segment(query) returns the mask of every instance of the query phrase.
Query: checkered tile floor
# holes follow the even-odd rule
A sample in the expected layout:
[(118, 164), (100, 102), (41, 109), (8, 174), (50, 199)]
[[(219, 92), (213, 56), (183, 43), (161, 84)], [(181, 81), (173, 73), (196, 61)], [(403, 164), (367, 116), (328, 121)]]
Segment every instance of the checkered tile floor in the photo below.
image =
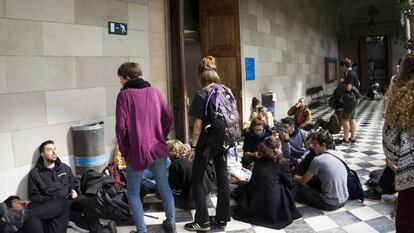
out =
[[(246, 223), (234, 220), (228, 223), (227, 227), (225, 232), (231, 232), (235, 233), (252, 232), (262, 233), (273, 232), (293, 232), (297, 233), (304, 232), (308, 233), (315, 232), (331, 233), (349, 232), (378, 233), (395, 232), (395, 224), (390, 215), (393, 209), (393, 204), (382, 201), (371, 201), (367, 200), (363, 203), (356, 201), (348, 201), (344, 207), (335, 211), (322, 211), (315, 208), (297, 203), (299, 209), (303, 215), (303, 218), (297, 220), (283, 230), (277, 230), (256, 226)], [(357, 116), (357, 143), (352, 145), (345, 146), (341, 145), (336, 148), (346, 153), (346, 158), (350, 167), (357, 171), (363, 184), (368, 178), (368, 172), (385, 167), (384, 156), (382, 148), (383, 102), (381, 101), (362, 100), (358, 107)], [(148, 232), (163, 232), (161, 224), (163, 219), (165, 218), (160, 201), (154, 197), (149, 196), (145, 198), (146, 213), (159, 219), (144, 217), (148, 227)], [(178, 232), (187, 232), (183, 227), (185, 223), (192, 221), (195, 212), (176, 209), (177, 220), (177, 228)], [(327, 118), (334, 112), (326, 105), (313, 110), (313, 116)], [(132, 225), (124, 227), (118, 227), (118, 232), (125, 233), (135, 229)], [(213, 195), (209, 210), (212, 216), (215, 211), (213, 207), (217, 200)], [(213, 229), (209, 232), (224, 232), (218, 229)], [(334, 136), (337, 138), (342, 138), (342, 133)], [(68, 232), (74, 232), (71, 228)]]

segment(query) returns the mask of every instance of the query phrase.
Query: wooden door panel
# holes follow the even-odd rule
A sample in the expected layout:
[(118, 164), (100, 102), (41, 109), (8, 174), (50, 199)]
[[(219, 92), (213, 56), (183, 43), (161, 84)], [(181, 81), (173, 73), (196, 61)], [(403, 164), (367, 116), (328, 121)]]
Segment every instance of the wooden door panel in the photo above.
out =
[[(234, 49), (236, 45), (235, 21), (235, 15), (217, 15), (215, 16), (206, 16), (206, 22), (209, 31), (208, 35), (208, 39), (206, 41), (207, 45), (208, 53), (222, 53), (222, 55), (227, 54), (234, 54)], [(230, 29), (226, 33), (222, 33), (223, 28)], [(217, 26), (220, 25), (220, 27)]]
[(239, 0), (200, 0), (200, 25), (202, 52), (202, 56), (210, 55), (216, 57), (217, 70), (221, 78), (223, 84), (231, 88), (237, 100), (239, 113), (242, 114), (241, 77), (240, 34), (239, 11)]

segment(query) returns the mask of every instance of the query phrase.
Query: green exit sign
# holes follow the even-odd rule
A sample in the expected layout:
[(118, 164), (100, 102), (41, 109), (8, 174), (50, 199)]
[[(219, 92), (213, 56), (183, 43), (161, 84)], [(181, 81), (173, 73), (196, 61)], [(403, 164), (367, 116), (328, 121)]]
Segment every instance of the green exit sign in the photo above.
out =
[(123, 35), (127, 35), (127, 24), (125, 23), (112, 22), (108, 22), (108, 33), (111, 34)]

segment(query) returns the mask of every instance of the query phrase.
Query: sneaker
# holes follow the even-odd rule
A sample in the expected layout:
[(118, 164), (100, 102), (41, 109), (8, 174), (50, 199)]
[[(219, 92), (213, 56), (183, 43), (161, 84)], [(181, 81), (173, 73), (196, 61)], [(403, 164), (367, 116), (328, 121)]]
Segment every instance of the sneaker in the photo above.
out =
[(112, 233), (117, 233), (117, 230), (116, 225), (117, 225), (115, 221), (111, 220), (103, 226), (108, 229), (110, 229), (108, 230)]
[(162, 225), (164, 229), (167, 233), (174, 233), (178, 232), (176, 230), (176, 226), (175, 224), (171, 224), (167, 223), (167, 222), (165, 219), (162, 223)]
[(382, 198), (384, 201), (385, 202), (393, 202), (398, 198), (393, 194), (384, 194), (383, 193)]
[(0, 202), (0, 216), (2, 216), (6, 223), (10, 224), (13, 231), (17, 232), (23, 225), (26, 215), (26, 209), (18, 210), (16, 210), (12, 208), (7, 207), (6, 203), (2, 202), (1, 204)]
[(214, 216), (210, 216), (210, 222), (215, 225), (222, 229), (226, 229), (225, 228), (227, 224), (227, 222), (225, 221), (220, 221), (216, 220)]
[(349, 140), (345, 140), (344, 137), (342, 140), (338, 141), (338, 144), (349, 145), (350, 144)]
[(75, 222), (71, 221), (68, 222), (68, 227), (70, 227), (77, 231), (81, 233), (89, 233), (89, 230), (85, 229), (82, 228), (76, 225)]
[(364, 198), (370, 199), (373, 200), (381, 200), (381, 195), (382, 197), (381, 193), (380, 193), (374, 189), (370, 189), (372, 190), (368, 190), (364, 192)]
[(201, 231), (205, 232), (210, 230), (210, 226), (209, 222), (203, 224), (199, 224), (195, 222), (191, 222), (193, 223), (188, 223), (184, 225), (184, 228), (189, 231)]

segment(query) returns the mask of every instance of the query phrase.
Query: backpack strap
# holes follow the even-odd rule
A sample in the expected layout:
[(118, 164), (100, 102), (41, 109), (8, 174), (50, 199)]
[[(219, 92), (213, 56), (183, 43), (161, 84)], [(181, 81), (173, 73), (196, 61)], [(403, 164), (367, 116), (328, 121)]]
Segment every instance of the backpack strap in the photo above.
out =
[(350, 169), (346, 163), (341, 159), (332, 153), (331, 153), (327, 151), (325, 153), (329, 154), (333, 156), (342, 162), (345, 167), (348, 172)]
[(213, 102), (214, 106), (214, 110), (217, 111), (219, 106), (219, 97), (220, 97), (218, 93), (219, 93), (219, 87), (220, 86), (212, 84), (211, 89), (208, 93), (208, 96), (205, 107), (205, 116), (207, 116), (208, 112), (208, 106), (210, 102), (213, 95), (215, 95), (214, 98)]

